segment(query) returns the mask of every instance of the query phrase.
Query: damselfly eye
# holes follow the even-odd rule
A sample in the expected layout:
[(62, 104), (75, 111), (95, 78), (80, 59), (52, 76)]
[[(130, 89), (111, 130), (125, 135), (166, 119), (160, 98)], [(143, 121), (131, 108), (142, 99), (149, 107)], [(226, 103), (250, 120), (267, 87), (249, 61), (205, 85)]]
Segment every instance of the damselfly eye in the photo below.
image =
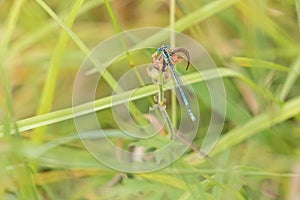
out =
[(161, 48), (157, 48), (157, 52), (159, 53), (163, 50)]
[(167, 49), (170, 49), (170, 45), (165, 45), (166, 50)]

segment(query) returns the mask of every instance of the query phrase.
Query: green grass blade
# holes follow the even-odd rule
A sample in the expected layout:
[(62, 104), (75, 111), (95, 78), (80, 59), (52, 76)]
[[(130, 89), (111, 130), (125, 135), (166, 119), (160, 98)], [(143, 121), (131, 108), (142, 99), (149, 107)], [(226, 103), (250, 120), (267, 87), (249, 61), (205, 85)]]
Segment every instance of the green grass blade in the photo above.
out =
[(183, 31), (197, 23), (206, 19), (214, 15), (223, 10), (228, 8), (238, 2), (240, 0), (219, 0), (210, 3), (204, 6), (203, 8), (199, 9), (198, 9), (194, 12), (178, 20), (175, 25), (175, 30), (179, 31), (179, 32)]
[(0, 55), (3, 56), (7, 53), (10, 40), (17, 23), (21, 10), (22, 7), (26, 0), (18, 0), (13, 2), (12, 7), (9, 13), (8, 18), (6, 22), (7, 22), (5, 26), (4, 32), (1, 39), (0, 46), (1, 47), (0, 51)]
[[(69, 36), (76, 44), (86, 56), (89, 56), (89, 50), (85, 45), (74, 32), (67, 27), (51, 9), (47, 4), (40, 0), (36, 0), (37, 3), (55, 20), (66, 32)], [(100, 66), (101, 66), (97, 60), (97, 59), (92, 56), (88, 57), (94, 65), (98, 67), (97, 69), (101, 74), (103, 78), (108, 84), (111, 88), (115, 87), (117, 91), (121, 91), (121, 87), (118, 87), (117, 82), (111, 74), (106, 70), (99, 67)], [(139, 117), (140, 114), (138, 110), (135, 106), (132, 106), (132, 108), (131, 112), (132, 112), (134, 117), (140, 125), (141, 124), (145, 124), (147, 123), (145, 119), (141, 117)]]
[[(53, 101), (56, 84), (57, 77), (62, 59), (65, 51), (68, 40), (68, 36), (65, 31), (61, 31), (59, 37), (58, 41), (52, 56), (50, 65), (48, 73), (42, 95), (41, 102), (41, 103), (38, 109), (37, 115), (43, 114), (51, 111), (52, 103)], [(72, 26), (76, 18), (79, 9), (84, 2), (84, 0), (77, 0), (74, 4), (68, 15), (65, 20), (65, 23), (67, 27), (71, 29)]]
[(300, 25), (300, 1), (299, 0), (295, 0), (296, 11), (297, 15), (297, 20), (299, 27)]
[[(104, 0), (105, 5), (108, 11), (110, 16), (113, 23), (114, 28), (116, 32), (117, 33), (121, 33), (121, 31), (122, 31), (120, 26), (115, 16), (108, 0)], [(120, 41), (123, 47), (126, 52), (126, 55), (129, 61), (130, 66), (133, 67), (134, 65), (134, 63), (129, 52), (126, 44), (123, 37), (121, 35), (120, 40)]]
[[(112, 96), (106, 97), (74, 107), (52, 112), (18, 121), (19, 131), (21, 132), (48, 125), (70, 119), (74, 117), (73, 111), (77, 115), (75, 116), (80, 116), (102, 110), (126, 102), (131, 92), (131, 91), (127, 92), (124, 92), (117, 95), (113, 98), (114, 100), (112, 105)], [(260, 88), (248, 79), (240, 74), (229, 69), (224, 68), (220, 68), (216, 71), (215, 69), (211, 70), (203, 71), (202, 74), (205, 79), (204, 81), (198, 72), (190, 74), (184, 76), (184, 79), (190, 84), (196, 83), (200, 82), (214, 79), (222, 77), (235, 77), (240, 79), (253, 88), (259, 92), (263, 94), (268, 92), (262, 88)], [(153, 95), (157, 92), (157, 86), (152, 84), (140, 88), (136, 90), (134, 94), (131, 98), (132, 101)], [(3, 137), (3, 126), (0, 126), (0, 137)], [(172, 82), (168, 85), (172, 88)]]
[(291, 68), (291, 71), (289, 72), (287, 77), (285, 81), (282, 89), (280, 94), (279, 95), (280, 100), (284, 101), (291, 90), (295, 85), (295, 83), (298, 77), (299, 77), (300, 71), (300, 56), (299, 56), (296, 61)]
[[(51, 9), (46, 3), (40, 0), (36, 0), (37, 3), (54, 19), (64, 30), (75, 43), (83, 53), (87, 56), (90, 54), (90, 50), (88, 48), (79, 38), (73, 31), (69, 29)], [(114, 87), (116, 82), (112, 75), (106, 71), (107, 72), (103, 72), (103, 77), (111, 87)], [(100, 66), (98, 65), (97, 65), (97, 61), (95, 59), (91, 58), (93, 63), (95, 64), (95, 66)], [(100, 68), (99, 70), (101, 70)]]
[[(176, 21), (175, 26), (174, 24), (175, 31), (181, 32), (206, 19), (213, 16), (226, 9), (238, 2), (240, 0), (219, 0), (208, 4), (201, 8), (187, 15)], [(140, 43), (135, 46), (137, 47), (146, 45), (150, 45), (152, 46), (158, 42), (159, 42), (168, 37), (169, 37), (169, 35), (165, 34), (169, 32), (161, 31), (149, 38), (140, 42)], [(171, 27), (166, 27), (169, 28)]]
[[(68, 36), (66, 32), (62, 30), (60, 33), (59, 38), (52, 56), (48, 72), (46, 79), (45, 85), (43, 90), (40, 104), (38, 108), (37, 115), (40, 115), (51, 111), (52, 104), (53, 102), (56, 85), (57, 77), (61, 64), (68, 40)], [(81, 6), (84, 2), (84, 0), (77, 0), (74, 4), (69, 13), (65, 19), (65, 24), (70, 30), (75, 20), (79, 10)], [(36, 129), (34, 134), (33, 139), (37, 141), (41, 141), (43, 138), (43, 132), (45, 132), (41, 129)]]
[(285, 30), (283, 29), (279, 26), (271, 19), (257, 2), (253, 1), (241, 1), (238, 5), (239, 10), (240, 10), (250, 23), (250, 26), (259, 30), (265, 33), (278, 44), (278, 45), (282, 47), (293, 48), (293, 44)]
[(178, 189), (179, 189), (186, 192), (187, 191), (189, 191), (189, 189), (185, 182), (175, 177), (167, 175), (155, 173), (150, 173), (152, 174), (137, 174), (135, 175), (143, 178), (147, 180), (159, 182), (163, 184), (166, 184)]
[[(255, 117), (245, 124), (232, 129), (225, 135), (220, 138), (210, 155), (215, 155), (221, 152), (226, 149), (238, 144), (253, 136), (262, 132), (262, 131), (272, 127), (286, 120), (296, 116), (300, 114), (300, 96), (285, 103), (282, 107), (278, 107)], [(189, 156), (185, 159), (190, 160), (194, 160), (193, 164), (197, 164), (202, 162), (202, 160), (198, 160), (192, 159), (199, 156), (194, 154)]]
[(9, 120), (13, 121), (15, 130), (17, 133), (18, 129), (18, 128), (14, 120), (15, 116), (14, 109), (13, 109), (11, 92), (10, 87), (10, 82), (6, 73), (5, 67), (7, 54), (8, 54), (8, 48), (11, 38), (13, 32), (16, 26), (21, 10), (22, 7), (25, 2), (25, 0), (20, 0), (18, 1), (14, 1), (11, 9), (8, 16), (7, 24), (5, 25), (4, 32), (0, 41), (0, 76), (1, 84), (4, 89), (5, 95), (6, 111), (6, 115), (9, 119)]
[(39, 199), (38, 196), (35, 184), (32, 176), (31, 171), (28, 166), (24, 165), (20, 165), (22, 166), (17, 166), (14, 171), (16, 174), (18, 178), (17, 180), (18, 188), (18, 193), (17, 195), (19, 199), (28, 199), (37, 200)]
[(121, 31), (121, 29), (118, 22), (117, 21), (117, 20), (113, 12), (108, 0), (104, 0), (105, 5), (108, 11), (110, 16), (113, 23), (114, 28), (117, 33), (120, 33)]
[(241, 66), (245, 67), (258, 68), (262, 68), (274, 70), (288, 72), (292, 73), (296, 73), (296, 75), (300, 75), (300, 72), (294, 69), (291, 69), (285, 66), (280, 65), (272, 62), (261, 60), (251, 58), (241, 57), (232, 57), (232, 61), (240, 65)]
[[(16, 54), (28, 48), (29, 48), (43, 38), (47, 37), (50, 32), (55, 28), (57, 24), (56, 22), (51, 20), (52, 21), (47, 21), (44, 26), (40, 27), (36, 31), (28, 33), (23, 35), (17, 40), (12, 44), (10, 51), (11, 54)], [(84, 4), (80, 9), (77, 16), (80, 16), (84, 14), (97, 6), (98, 6), (104, 3), (104, 1), (102, 0), (93, 0)], [(65, 10), (59, 14), (59, 18), (65, 18), (66, 14), (67, 14)]]

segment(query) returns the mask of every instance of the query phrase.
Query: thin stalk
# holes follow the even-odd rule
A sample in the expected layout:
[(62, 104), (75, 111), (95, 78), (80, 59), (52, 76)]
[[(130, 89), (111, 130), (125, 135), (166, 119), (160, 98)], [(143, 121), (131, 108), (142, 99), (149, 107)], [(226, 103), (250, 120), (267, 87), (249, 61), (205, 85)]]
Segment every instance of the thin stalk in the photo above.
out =
[(170, 14), (169, 18), (170, 22), (170, 29), (172, 30), (170, 34), (170, 45), (171, 47), (175, 47), (175, 31), (174, 33), (175, 29), (175, 16), (176, 4), (176, 0), (170, 0)]
[[(171, 48), (174, 48), (176, 46), (175, 35), (175, 14), (176, 4), (176, 0), (170, 0), (170, 14), (169, 18), (170, 22), (170, 29), (172, 30), (170, 33), (170, 44)], [(176, 94), (174, 89), (173, 91), (172, 89), (171, 98), (172, 122), (175, 127), (177, 126), (176, 116), (177, 114), (177, 98), (175, 94)]]
[(167, 112), (166, 111), (165, 107), (164, 94), (163, 83), (164, 81), (163, 76), (163, 72), (159, 71), (158, 80), (158, 106), (162, 115), (165, 120), (167, 127), (169, 135), (170, 140), (173, 140), (174, 136), (175, 136), (174, 127), (169, 117)]
[(160, 106), (164, 106), (164, 98), (163, 83), (163, 72), (159, 71), (158, 80), (158, 92), (159, 90), (158, 95), (158, 103)]

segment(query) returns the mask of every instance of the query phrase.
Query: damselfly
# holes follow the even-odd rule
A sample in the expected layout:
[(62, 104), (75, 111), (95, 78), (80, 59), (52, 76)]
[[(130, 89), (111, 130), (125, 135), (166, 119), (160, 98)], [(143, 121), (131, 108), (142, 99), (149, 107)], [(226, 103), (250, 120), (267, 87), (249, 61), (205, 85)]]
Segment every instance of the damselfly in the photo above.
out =
[(180, 52), (184, 54), (187, 58), (188, 62), (186, 69), (187, 70), (189, 66), (190, 62), (190, 59), (188, 51), (184, 48), (177, 48), (171, 49), (169, 45), (165, 45), (157, 49), (157, 50), (152, 56), (153, 67), (160, 71), (165, 72), (168, 70), (170, 71), (175, 82), (181, 97), (186, 108), (189, 116), (192, 121), (195, 121), (196, 119), (192, 111), (186, 95), (184, 92), (183, 85), (180, 79), (175, 70), (174, 66), (175, 64), (181, 57), (176, 54)]

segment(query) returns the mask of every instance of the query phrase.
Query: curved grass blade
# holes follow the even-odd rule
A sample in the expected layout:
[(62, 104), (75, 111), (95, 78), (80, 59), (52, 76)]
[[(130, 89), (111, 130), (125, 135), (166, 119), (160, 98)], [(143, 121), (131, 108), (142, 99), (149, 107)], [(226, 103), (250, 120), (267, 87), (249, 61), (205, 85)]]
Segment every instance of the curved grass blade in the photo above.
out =
[[(245, 124), (232, 129), (221, 138), (211, 153), (211, 155), (215, 155), (221, 152), (230, 147), (242, 142), (251, 137), (262, 132), (262, 131), (267, 129), (288, 119), (296, 116), (300, 114), (300, 96), (285, 103), (285, 105), (281, 107), (277, 107), (277, 108), (270, 111), (257, 116)], [(189, 160), (192, 165), (196, 165), (204, 161), (203, 159), (199, 160), (197, 154), (191, 154), (185, 159)]]
[[(74, 108), (68, 108), (55, 111), (45, 114), (24, 119), (17, 121), (17, 123), (20, 132), (28, 131), (29, 130), (43, 126), (49, 125), (64, 121), (70, 119), (74, 118), (73, 109), (76, 109), (77, 116), (80, 116), (94, 112), (106, 109), (118, 104), (124, 103), (124, 94), (126, 97), (131, 94), (129, 90), (129, 94), (124, 92), (119, 94), (114, 103), (115, 104), (111, 104), (112, 96), (105, 97), (94, 101), (79, 105)], [(218, 68), (217, 72), (215, 69), (203, 71), (201, 77), (198, 72), (183, 76), (185, 81), (182, 83), (184, 84), (188, 83), (191, 84), (220, 78), (220, 74), (222, 78), (228, 77), (234, 77), (239, 79), (261, 94), (266, 98), (275, 101), (276, 99), (268, 94), (266, 94), (268, 91), (255, 85), (253, 82), (241, 74), (232, 70), (224, 68)], [(134, 95), (132, 96), (132, 100), (137, 100), (149, 96), (157, 94), (157, 89), (156, 85), (148, 85), (143, 87), (136, 90)], [(0, 139), (4, 134), (4, 128), (5, 128), (2, 124), (0, 127)], [(176, 87), (172, 83), (167, 83), (168, 88)], [(15, 132), (11, 130), (9, 134), (14, 134)], [(166, 86), (163, 90), (167, 90)]]

